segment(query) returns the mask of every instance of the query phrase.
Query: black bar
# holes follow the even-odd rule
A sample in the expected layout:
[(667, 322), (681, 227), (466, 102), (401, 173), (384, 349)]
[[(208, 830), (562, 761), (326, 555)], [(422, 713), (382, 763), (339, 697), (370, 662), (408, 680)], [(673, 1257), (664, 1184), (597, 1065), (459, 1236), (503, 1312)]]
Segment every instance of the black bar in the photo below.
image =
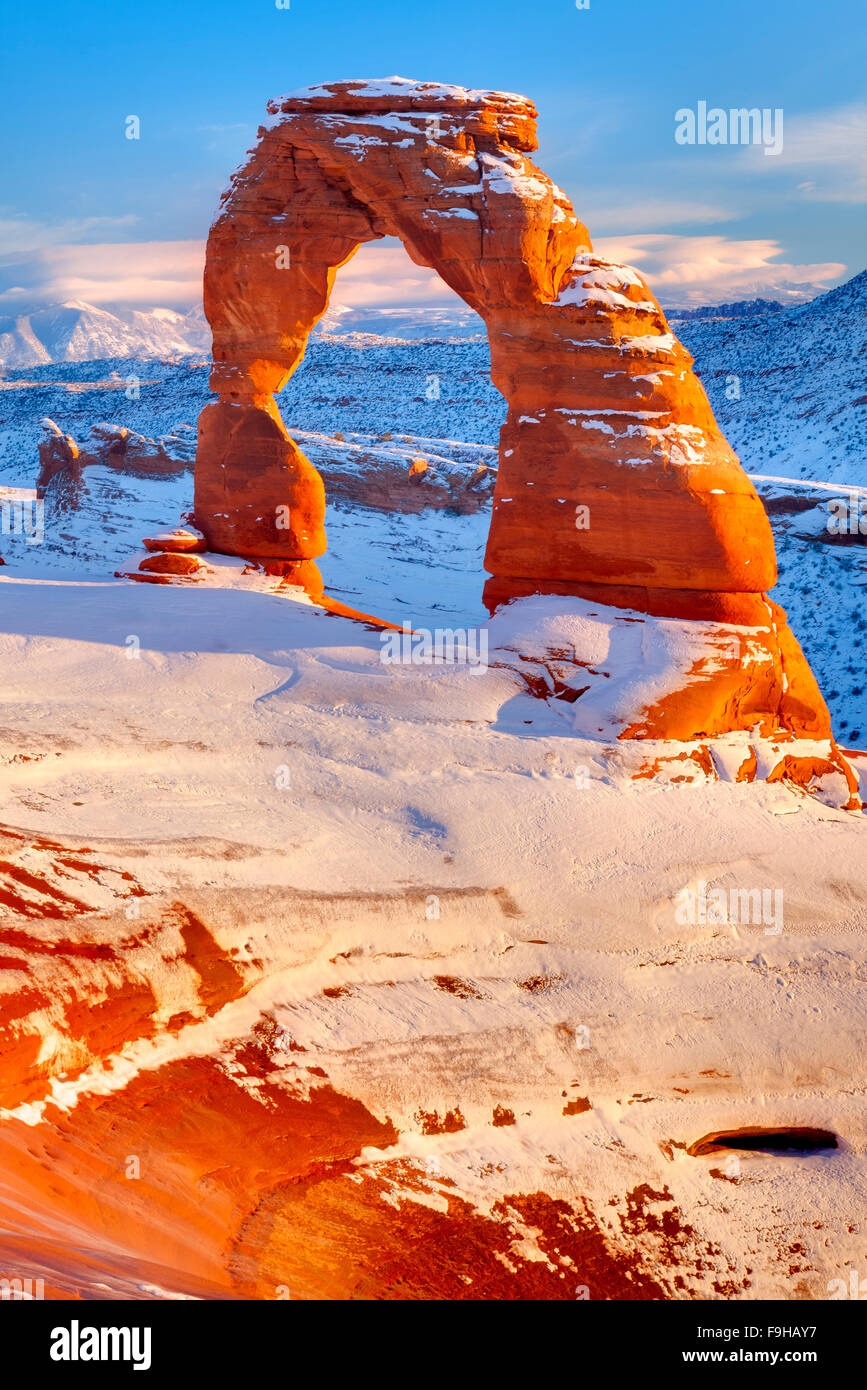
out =
[[(4, 1355), (20, 1354), (29, 1370), (60, 1384), (70, 1378), (143, 1377), (209, 1376), (216, 1385), (226, 1383), (234, 1367), (256, 1377), (278, 1374), (297, 1383), (303, 1361), (305, 1382), (314, 1368), (332, 1384), (345, 1353), (347, 1372), (357, 1376), (374, 1357), (384, 1368), (398, 1359), (400, 1342), (391, 1338), (403, 1329), (424, 1340), (432, 1357), (440, 1346), (443, 1375), (450, 1379), (462, 1360), (459, 1345), (482, 1356), (489, 1371), (498, 1354), (510, 1357), (509, 1347), (535, 1351), (539, 1375), (562, 1374), (564, 1356), (579, 1380), (592, 1365), (617, 1375), (630, 1371), (669, 1373), (677, 1368), (698, 1381), (714, 1366), (733, 1373), (758, 1368), (769, 1374), (794, 1368), (811, 1370), (823, 1380), (859, 1363), (865, 1312), (853, 1301), (591, 1302), (511, 1305), (507, 1322), (501, 1324), (502, 1309), (477, 1310), (468, 1325), (460, 1312), (405, 1306), (296, 1301), (0, 1301), (0, 1330)], [(93, 1348), (107, 1356), (102, 1360), (85, 1359)], [(101, 1328), (118, 1329), (117, 1337), (107, 1335), (103, 1346)], [(53, 1358), (58, 1354), (79, 1352), (79, 1360)], [(114, 1349), (127, 1359), (111, 1359)]]

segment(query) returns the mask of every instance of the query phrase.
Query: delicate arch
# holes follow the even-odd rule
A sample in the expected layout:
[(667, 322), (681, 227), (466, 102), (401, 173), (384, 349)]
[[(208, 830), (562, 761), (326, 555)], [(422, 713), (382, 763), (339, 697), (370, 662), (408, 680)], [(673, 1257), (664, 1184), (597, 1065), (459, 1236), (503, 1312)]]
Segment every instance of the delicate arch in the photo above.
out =
[(525, 97), (394, 79), (313, 87), (272, 102), (257, 145), (232, 179), (208, 239), (204, 307), (213, 331), (212, 387), (220, 397), (200, 415), (195, 514), (211, 549), (257, 557), (313, 560), (325, 550), (323, 483), (287, 433), (273, 397), (302, 360), (309, 333), (326, 309), (336, 271), (363, 243), (389, 234), (400, 238), (414, 262), (433, 269), (486, 321), (493, 381), (509, 403), (485, 564), (501, 594), (605, 584), (612, 601), (635, 602), (636, 592), (690, 591), (698, 608), (720, 593), (754, 595), (775, 583), (774, 544), (761, 502), (717, 426), (688, 354), (671, 333), (659, 306), (638, 273), (597, 256), (567, 197), (528, 157), (536, 145), (536, 110)]

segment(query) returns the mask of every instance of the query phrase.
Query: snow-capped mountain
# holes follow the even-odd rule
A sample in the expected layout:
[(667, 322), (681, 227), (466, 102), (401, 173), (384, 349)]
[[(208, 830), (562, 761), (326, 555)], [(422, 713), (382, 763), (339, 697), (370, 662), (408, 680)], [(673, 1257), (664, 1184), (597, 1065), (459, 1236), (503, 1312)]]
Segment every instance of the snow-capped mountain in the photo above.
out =
[(717, 315), (725, 317), (744, 316), (769, 312), (768, 306), (774, 306), (778, 309), (800, 306), (826, 294), (828, 290), (827, 285), (814, 282), (781, 281), (770, 286), (758, 280), (750, 284), (744, 284), (741, 291), (742, 297), (738, 300), (716, 305), (696, 305), (694, 300), (677, 299), (674, 295), (661, 290), (658, 295), (661, 305), (670, 319), (703, 318)]
[(201, 353), (210, 350), (210, 334), (200, 306), (184, 314), (168, 308), (141, 310), (117, 308), (112, 312), (77, 299), (62, 304), (42, 307), (25, 314), (0, 319), (0, 366), (9, 369), (31, 367), (53, 362), (94, 360), (118, 357), (162, 357)]

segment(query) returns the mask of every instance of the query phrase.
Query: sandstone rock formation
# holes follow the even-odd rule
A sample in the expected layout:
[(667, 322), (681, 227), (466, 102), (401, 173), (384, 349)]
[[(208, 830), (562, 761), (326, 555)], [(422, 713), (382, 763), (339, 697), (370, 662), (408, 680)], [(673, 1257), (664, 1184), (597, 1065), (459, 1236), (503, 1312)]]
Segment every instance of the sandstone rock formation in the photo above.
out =
[[(523, 153), (535, 146), (535, 110), (524, 98), (393, 79), (379, 83), (337, 83), (271, 104), (272, 116), (249, 163), (233, 179), (209, 239), (204, 304), (214, 335), (213, 385), (222, 403), (203, 411), (196, 471), (196, 516), (214, 550), (309, 559), (323, 552), (322, 496), (299, 451), (280, 426), (272, 398), (301, 360), (309, 332), (326, 309), (335, 272), (362, 243), (389, 234), (399, 236), (416, 263), (434, 266), (451, 287), (490, 321), (490, 315), (550, 294), (587, 236), (564, 195), (531, 165)], [(277, 528), (281, 505), (299, 514), (299, 530)], [(254, 482), (246, 432), (256, 436), (260, 475)]]
[[(739, 655), (690, 675), (682, 691), (632, 724), (624, 736), (698, 738), (755, 724), (789, 739), (806, 735), (831, 745), (829, 713), (781, 610), (763, 595), (777, 580), (771, 528), (757, 493), (718, 428), (689, 354), (671, 332), (659, 305), (639, 273), (597, 255), (567, 196), (528, 157), (536, 147), (536, 108), (523, 96), (394, 79), (327, 83), (272, 101), (256, 147), (230, 182), (209, 237), (204, 284), (205, 311), (213, 331), (212, 386), (220, 398), (200, 415), (194, 514), (212, 550), (257, 557), (311, 560), (325, 550), (323, 482), (282, 424), (274, 399), (302, 359), (310, 331), (325, 311), (336, 271), (365, 241), (397, 235), (416, 264), (433, 268), (488, 325), (493, 381), (508, 401), (486, 558), (488, 607), (534, 592), (570, 594), (648, 614), (717, 622), (741, 631)], [(769, 688), (754, 689), (758, 668), (777, 672)]]
[(153, 552), (186, 553), (204, 551), (206, 547), (203, 534), (193, 527), (181, 526), (170, 532), (164, 532), (154, 536), (144, 538), (144, 544), (146, 549)]
[(204, 568), (203, 563), (195, 554), (189, 554), (172, 551), (151, 554), (140, 562), (139, 570), (146, 573), (191, 576), (196, 574)]
[(409, 436), (376, 440), (359, 436), (336, 440), (330, 436), (297, 431), (294, 436), (323, 479), (327, 499), (389, 512), (417, 513), (427, 509), (442, 509), (470, 515), (491, 502), (497, 477), (497, 453), (489, 446), (415, 439)]
[(179, 426), (175, 433), (155, 440), (122, 426), (104, 422), (93, 425), (88, 435), (79, 445), (70, 434), (65, 434), (53, 420), (46, 418), (42, 421), (42, 438), (39, 444), (40, 471), (37, 480), (37, 487), (42, 493), (55, 475), (65, 470), (75, 477), (84, 466), (101, 465), (125, 471), (150, 475), (173, 475), (189, 467), (194, 453), (187, 426)]
[(193, 524), (190, 513), (185, 513), (181, 519), (181, 524), (172, 530), (144, 538), (143, 542), (146, 553), (135, 568), (130, 567), (116, 572), (118, 576), (151, 583), (170, 583), (177, 579), (198, 581), (213, 572), (200, 558), (200, 553), (206, 549), (205, 537)]
[(40, 465), (40, 469), (37, 479), (37, 489), (42, 495), (46, 486), (57, 473), (66, 470), (75, 475), (79, 468), (80, 451), (76, 442), (70, 434), (64, 434), (53, 420), (46, 418), (41, 421), (42, 437), (38, 446)]

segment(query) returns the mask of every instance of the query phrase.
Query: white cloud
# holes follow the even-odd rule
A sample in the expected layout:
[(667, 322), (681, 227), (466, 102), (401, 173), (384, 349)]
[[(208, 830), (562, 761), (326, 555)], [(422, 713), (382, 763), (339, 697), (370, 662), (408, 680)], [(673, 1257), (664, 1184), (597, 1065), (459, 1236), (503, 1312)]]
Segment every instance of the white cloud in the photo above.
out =
[(747, 147), (746, 167), (755, 172), (778, 174), (782, 172), (794, 179), (804, 176), (797, 185), (800, 192), (811, 201), (858, 203), (867, 200), (867, 103), (852, 103), (845, 106), (811, 114), (784, 115), (782, 154), (773, 159), (764, 159), (757, 147)]
[[(31, 255), (0, 256), (0, 313), (9, 314), (44, 303), (78, 299), (92, 303), (185, 308), (200, 302), (205, 244), (199, 240), (88, 245), (50, 245)], [(771, 239), (732, 240), (720, 235), (677, 235), (661, 231), (634, 235), (595, 238), (594, 245), (610, 258), (637, 266), (647, 277), (652, 289), (664, 303), (680, 305), (721, 302), (760, 295), (788, 298), (797, 286), (817, 292), (840, 279), (847, 267), (839, 262), (796, 264), (781, 260), (785, 248)], [(367, 244), (337, 273), (331, 299), (332, 307), (443, 306), (461, 302), (434, 271), (414, 265), (402, 246)]]
[(770, 239), (730, 240), (720, 235), (681, 236), (659, 233), (595, 239), (593, 244), (604, 256), (637, 267), (646, 277), (651, 289), (662, 302), (682, 306), (724, 302), (758, 296), (790, 298), (799, 287), (817, 293), (839, 280), (846, 272), (846, 265), (838, 262), (795, 264), (775, 260), (785, 252), (778, 242)]
[[(48, 246), (31, 256), (0, 257), (0, 310), (7, 314), (36, 303), (54, 303), (74, 298), (98, 305), (109, 304), (184, 307), (201, 302), (205, 247), (202, 241), (154, 242)], [(446, 305), (458, 299), (435, 272), (415, 265), (401, 246), (365, 245), (337, 275), (331, 304), (352, 307), (374, 307), (390, 305)]]
[[(686, 236), (657, 232), (630, 236), (593, 238), (594, 247), (612, 259), (634, 265), (646, 275), (652, 290), (666, 303), (680, 305), (715, 303), (759, 296), (790, 298), (800, 290), (816, 294), (839, 280), (846, 273), (846, 264), (835, 262), (798, 264), (776, 259), (786, 254), (779, 242), (770, 239), (736, 240), (715, 234)], [(434, 272), (413, 265), (402, 247), (365, 246), (337, 273), (331, 303), (356, 307), (451, 304), (460, 301)]]
[(111, 303), (148, 306), (184, 307), (200, 302), (204, 261), (204, 243), (199, 241), (112, 243), (89, 245), (52, 245), (28, 256), (0, 257), (0, 274), (4, 288), (0, 294), (0, 304), (7, 315), (18, 306), (78, 299), (98, 305)]

